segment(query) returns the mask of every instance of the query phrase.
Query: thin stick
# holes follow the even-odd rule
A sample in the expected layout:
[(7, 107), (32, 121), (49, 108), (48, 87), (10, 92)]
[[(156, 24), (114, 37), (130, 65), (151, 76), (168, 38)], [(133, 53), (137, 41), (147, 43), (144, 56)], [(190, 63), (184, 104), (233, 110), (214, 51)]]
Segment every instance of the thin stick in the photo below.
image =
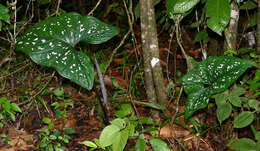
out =
[(58, 15), (59, 15), (59, 11), (60, 5), (62, 2), (62, 0), (58, 0), (58, 2), (55, 14)]
[(103, 99), (104, 106), (108, 109), (107, 100), (107, 95), (105, 86), (102, 73), (101, 71), (98, 63), (95, 56), (94, 57), (95, 61), (95, 65), (97, 70), (98, 75), (100, 84), (103, 97), (104, 101)]
[(15, 46), (16, 40), (16, 32), (17, 18), (17, 12), (16, 8), (17, 0), (13, 1), (12, 0), (11, 6), (12, 4), (12, 8), (14, 11), (14, 23), (13, 36), (13, 43)]
[(101, 2), (103, 0), (99, 0), (95, 6), (88, 14), (88, 15), (92, 15), (93, 13), (97, 8)]
[(102, 106), (104, 111), (104, 116), (105, 114), (104, 120), (105, 124), (107, 124), (108, 126), (109, 122), (109, 110), (107, 102), (107, 94), (105, 86), (103, 79), (103, 76), (98, 63), (94, 54), (95, 65), (97, 70), (98, 75), (101, 88), (101, 90), (103, 97), (103, 102)]
[(120, 42), (118, 46), (113, 50), (109, 60), (108, 63), (105, 68), (104, 73), (105, 74), (108, 68), (112, 62), (113, 60), (113, 58), (119, 48), (123, 45), (125, 40), (128, 36), (130, 34), (131, 30), (129, 29), (128, 31)]

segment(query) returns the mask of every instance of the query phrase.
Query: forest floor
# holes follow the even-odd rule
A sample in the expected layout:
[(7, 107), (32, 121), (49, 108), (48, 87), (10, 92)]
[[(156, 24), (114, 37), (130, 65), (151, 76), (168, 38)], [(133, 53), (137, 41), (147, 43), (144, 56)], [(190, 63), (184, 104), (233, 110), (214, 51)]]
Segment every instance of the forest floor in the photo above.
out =
[[(0, 96), (4, 96), (9, 100), (18, 104), (22, 111), (22, 113), (17, 114), (15, 122), (8, 120), (4, 122), (4, 127), (0, 133), (7, 136), (2, 135), (0, 141), (0, 151), (11, 151), (40, 149), (41, 140), (45, 137), (40, 133), (49, 127), (41, 120), (45, 117), (48, 117), (54, 126), (54, 130), (60, 130), (62, 137), (65, 133), (65, 129), (71, 128), (75, 131), (69, 135), (71, 138), (68, 143), (61, 142), (61, 145), (66, 147), (68, 151), (85, 151), (90, 149), (80, 143), (86, 140), (93, 141), (94, 138), (99, 138), (101, 132), (105, 126), (104, 119), (104, 113), (101, 106), (102, 96), (98, 80), (94, 83), (94, 87), (90, 92), (63, 78), (51, 69), (38, 66), (26, 57), (19, 53), (18, 57), (4, 63), (1, 68)], [(105, 77), (105, 81), (108, 93), (108, 102), (109, 108), (108, 115), (109, 121), (116, 119), (114, 114), (120, 104), (127, 103), (134, 105), (137, 109), (130, 116), (138, 114), (139, 118), (150, 117), (150, 108), (135, 102), (136, 101), (147, 102), (145, 93), (142, 66), (137, 64), (142, 53), (139, 45), (137, 45), (137, 50), (128, 43), (126, 43), (115, 57)], [(177, 119), (185, 125), (183, 126), (169, 122), (160, 127), (152, 124), (144, 125), (144, 129), (153, 128), (157, 129), (156, 133), (160, 132), (160, 136), (168, 145), (172, 150), (217, 151), (225, 151), (226, 137), (232, 133), (228, 130), (230, 125), (222, 125), (223, 129), (220, 129), (216, 118), (216, 106), (212, 103), (205, 109), (195, 115), (195, 119), (202, 123), (196, 132), (192, 131), (194, 127), (191, 123), (186, 122), (182, 116)], [(186, 70), (184, 58), (178, 52), (174, 54), (175, 58), (170, 54), (171, 61), (167, 62), (169, 35), (162, 35), (160, 41), (160, 53), (164, 72), (166, 77), (166, 66), (168, 63), (169, 69), (169, 76), (174, 78), (165, 79), (165, 85), (167, 85), (173, 80), (178, 83), (181, 76), (185, 74)], [(171, 117), (175, 115), (176, 105), (176, 101), (181, 91), (181, 87), (177, 85), (173, 85), (167, 109), (163, 116)], [(199, 60), (200, 50), (189, 41), (189, 37), (186, 37), (187, 44), (184, 44), (190, 55)], [(138, 138), (130, 138), (126, 146), (125, 150), (129, 150), (133, 148)], [(185, 96), (183, 93), (178, 105), (179, 112), (184, 112)], [(148, 132), (143, 134), (147, 140), (153, 138), (153, 133)], [(146, 148), (147, 151), (151, 150), (149, 144)], [(48, 143), (55, 143), (51, 139)], [(99, 62), (104, 61), (99, 58)], [(54, 104), (59, 105), (56, 108)], [(244, 135), (248, 135), (245, 131)]]

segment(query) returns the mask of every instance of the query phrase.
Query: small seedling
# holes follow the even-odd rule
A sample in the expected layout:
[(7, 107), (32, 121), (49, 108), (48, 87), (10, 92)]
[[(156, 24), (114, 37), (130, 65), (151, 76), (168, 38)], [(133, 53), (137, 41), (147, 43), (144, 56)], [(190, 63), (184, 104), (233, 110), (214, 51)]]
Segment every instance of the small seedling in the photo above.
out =
[(37, 149), (39, 149), (49, 151), (65, 151), (66, 149), (66, 147), (62, 146), (61, 143), (69, 143), (69, 141), (71, 138), (67, 135), (75, 133), (73, 129), (69, 128), (68, 128), (64, 130), (65, 134), (66, 135), (61, 136), (61, 132), (58, 130), (54, 130), (54, 125), (52, 124), (52, 120), (49, 118), (43, 118), (43, 123), (48, 125), (48, 128), (43, 130), (43, 132), (39, 133), (39, 136), (41, 140), (38, 144), (36, 148)]
[[(1, 121), (10, 119), (10, 120), (14, 122), (15, 120), (15, 115), (16, 113), (20, 113), (22, 112), (19, 106), (15, 103), (13, 103), (5, 97), (1, 97), (0, 100), (0, 119)], [(2, 123), (0, 126), (2, 125), (3, 127)]]

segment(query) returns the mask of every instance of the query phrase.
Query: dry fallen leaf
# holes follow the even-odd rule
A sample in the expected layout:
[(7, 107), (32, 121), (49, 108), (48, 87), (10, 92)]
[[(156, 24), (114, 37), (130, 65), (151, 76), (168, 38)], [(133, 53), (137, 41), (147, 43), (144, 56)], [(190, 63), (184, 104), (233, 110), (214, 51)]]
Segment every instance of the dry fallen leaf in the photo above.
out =
[(161, 136), (167, 138), (171, 138), (172, 136), (172, 135), (173, 134), (175, 138), (182, 138), (189, 135), (191, 132), (175, 124), (172, 125), (172, 134), (171, 134), (171, 131), (170, 126), (171, 125), (167, 124), (165, 126), (161, 128), (160, 133)]
[(10, 139), (10, 147), (5, 146), (0, 148), (0, 151), (25, 151), (32, 150), (34, 148), (33, 143), (32, 145), (34, 139), (34, 135), (28, 134), (24, 129), (18, 130), (14, 128), (10, 128), (9, 131), (8, 136)]

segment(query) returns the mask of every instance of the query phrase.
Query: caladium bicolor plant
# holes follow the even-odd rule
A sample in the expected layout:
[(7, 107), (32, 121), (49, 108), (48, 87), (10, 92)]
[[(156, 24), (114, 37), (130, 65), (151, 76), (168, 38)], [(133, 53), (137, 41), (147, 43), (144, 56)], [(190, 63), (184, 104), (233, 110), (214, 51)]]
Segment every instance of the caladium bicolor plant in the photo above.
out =
[(94, 70), (89, 58), (85, 53), (75, 50), (74, 48), (77, 43), (81, 41), (86, 42), (92, 44), (99, 44), (105, 42), (113, 37), (119, 33), (119, 29), (118, 28), (105, 23), (91, 16), (82, 16), (76, 13), (67, 13), (63, 15), (58, 17), (51, 17), (45, 20), (40, 22), (26, 31), (23, 36), (19, 37), (17, 41), (16, 49), (21, 51), (29, 55), (32, 60), (36, 63), (44, 66), (51, 67), (55, 68), (61, 76), (67, 78), (85, 88), (89, 90), (93, 87), (94, 75)]
[(201, 62), (197, 65), (189, 72), (182, 78), (182, 83), (184, 87), (184, 91), (188, 96), (185, 109), (185, 117), (186, 119), (190, 117), (196, 111), (204, 108), (208, 105), (209, 99), (212, 95), (225, 91), (232, 84), (251, 66), (254, 64), (249, 61), (243, 60), (239, 58), (228, 56), (221, 56), (219, 57), (211, 57)]

